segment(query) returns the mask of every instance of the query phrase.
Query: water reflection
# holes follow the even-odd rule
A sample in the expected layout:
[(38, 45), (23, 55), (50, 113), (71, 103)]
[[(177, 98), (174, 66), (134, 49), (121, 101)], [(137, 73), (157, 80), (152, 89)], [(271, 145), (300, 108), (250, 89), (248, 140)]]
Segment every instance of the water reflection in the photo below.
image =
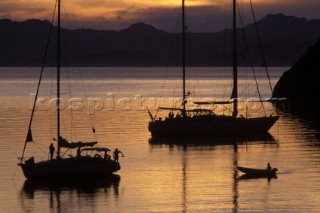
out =
[(241, 143), (251, 144), (260, 143), (273, 144), (277, 144), (276, 140), (271, 134), (267, 132), (268, 133), (258, 134), (253, 134), (231, 135), (223, 135), (209, 136), (177, 137), (163, 138), (153, 137), (149, 139), (149, 144), (152, 145), (172, 145), (185, 146), (183, 145), (192, 146), (209, 146), (226, 145), (243, 144)]
[(270, 185), (271, 180), (277, 178), (277, 175), (264, 177), (263, 176), (259, 176), (244, 174), (240, 176), (239, 177), (239, 172), (237, 168), (238, 166), (238, 160), (239, 156), (238, 151), (238, 144), (235, 143), (233, 146), (234, 155), (233, 156), (233, 207), (232, 212), (238, 212), (239, 205), (239, 201), (238, 201), (240, 196), (239, 191), (239, 181), (243, 180), (260, 179), (267, 179), (267, 180)]
[(187, 212), (187, 148), (185, 147), (183, 148), (182, 159), (182, 201), (183, 211), (184, 213)]
[(234, 144), (233, 149), (234, 152), (233, 157), (233, 171), (234, 169), (233, 176), (233, 209), (232, 213), (233, 212), (238, 212), (238, 200), (239, 196), (238, 183), (238, 172), (237, 168), (238, 164), (238, 145), (236, 144)]
[(278, 177), (277, 175), (269, 176), (257, 176), (245, 174), (244, 174), (240, 176), (239, 175), (238, 180), (242, 181), (241, 180), (259, 179), (264, 179), (268, 180), (269, 184), (270, 183), (272, 179), (277, 179)]
[(101, 178), (81, 179), (76, 179), (76, 178), (65, 180), (26, 180), (21, 191), (22, 208), (27, 212), (33, 211), (35, 209), (38, 202), (42, 202), (43, 204), (47, 197), (49, 203), (49, 207), (57, 212), (61, 212), (69, 209), (73, 209), (75, 204), (79, 205), (80, 203), (87, 208), (95, 212), (95, 201), (101, 197), (112, 197), (117, 200), (119, 195), (119, 191), (120, 175), (112, 175), (110, 176)]
[[(153, 137), (149, 139), (149, 143), (152, 148), (162, 148), (162, 144), (168, 147), (173, 150), (174, 147), (178, 147), (181, 152), (182, 164), (181, 162), (182, 172), (182, 211), (187, 213), (188, 209), (188, 196), (187, 194), (188, 190), (188, 186), (187, 182), (190, 178), (188, 171), (188, 147), (199, 147), (204, 150), (211, 150), (217, 147), (226, 146), (232, 148), (232, 170), (231, 168), (232, 176), (232, 212), (238, 212), (239, 208), (239, 199), (240, 195), (239, 188), (239, 181), (244, 180), (256, 179), (258, 177), (255, 177), (244, 175), (239, 176), (237, 168), (239, 160), (238, 146), (241, 145), (268, 144), (278, 146), (278, 142), (269, 132), (264, 134), (238, 135), (230, 135), (206, 137), (185, 137), (157, 138)], [(271, 179), (277, 177), (271, 177), (267, 178), (268, 182), (270, 183)]]

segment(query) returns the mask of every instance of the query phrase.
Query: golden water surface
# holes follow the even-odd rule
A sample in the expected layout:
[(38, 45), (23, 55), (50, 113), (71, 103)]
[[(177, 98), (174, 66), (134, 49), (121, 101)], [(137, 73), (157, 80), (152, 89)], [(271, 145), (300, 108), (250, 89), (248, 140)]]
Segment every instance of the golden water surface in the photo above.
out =
[[(149, 116), (144, 107), (149, 106), (152, 113), (156, 113), (154, 101), (164, 97), (168, 105), (175, 98), (180, 98), (180, 68), (83, 68), (79, 72), (84, 78), (72, 78), (76, 72), (70, 72), (62, 82), (62, 95), (66, 107), (62, 112), (62, 135), (69, 140), (99, 140), (99, 147), (119, 148), (125, 155), (120, 161), (122, 168), (117, 174), (116, 180), (105, 180), (81, 184), (66, 184), (61, 186), (31, 185), (27, 182), (17, 164), (22, 152), (30, 117), (32, 101), (38, 79), (39, 68), (0, 68), (0, 81), (0, 202), (1, 212), (272, 212), (318, 212), (320, 207), (320, 142), (319, 133), (314, 123), (301, 120), (289, 114), (282, 113), (280, 119), (270, 131), (271, 139), (250, 139), (237, 143), (225, 143), (225, 138), (196, 137), (182, 140), (173, 138), (161, 140), (152, 139), (147, 127), (149, 120)], [(44, 78), (40, 96), (46, 100), (38, 105), (32, 128), (35, 142), (27, 145), (26, 156), (35, 156), (36, 161), (48, 159), (48, 147), (56, 135), (55, 101), (49, 102), (55, 95), (54, 73), (49, 72)], [(187, 85), (192, 97), (201, 98), (216, 97), (222, 99), (230, 96), (230, 76), (224, 69), (212, 68), (194, 68), (192, 80), (188, 80)], [(280, 170), (276, 179), (243, 179), (235, 169), (236, 165), (259, 168), (265, 168), (268, 161)], [(254, 83), (244, 69), (240, 79), (240, 94), (244, 97), (257, 97)], [(79, 102), (68, 102), (72, 96), (84, 100), (81, 110), (68, 110), (68, 106), (78, 106)], [(273, 86), (283, 72), (284, 68), (273, 68), (271, 74)], [(263, 80), (261, 75), (261, 91), (264, 98), (269, 96), (267, 81)], [(75, 151), (63, 151), (64, 156), (75, 155)], [(92, 127), (96, 128), (96, 134), (92, 135)], [(216, 145), (209, 142), (215, 141)], [(241, 85), (246, 83), (250, 86)]]

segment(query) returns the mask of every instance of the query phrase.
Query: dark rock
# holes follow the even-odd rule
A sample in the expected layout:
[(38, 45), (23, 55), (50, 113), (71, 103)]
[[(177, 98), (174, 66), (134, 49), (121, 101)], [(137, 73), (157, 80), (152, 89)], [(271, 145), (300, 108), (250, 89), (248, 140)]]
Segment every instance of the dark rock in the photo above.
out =
[(315, 120), (320, 120), (320, 100), (319, 102), (320, 94), (319, 96), (320, 90), (320, 38), (313, 47), (312, 46), (306, 54), (297, 62), (294, 65), (291, 69), (285, 72), (276, 85), (273, 93), (273, 97), (278, 98), (287, 98), (291, 112), (298, 115), (308, 119)]

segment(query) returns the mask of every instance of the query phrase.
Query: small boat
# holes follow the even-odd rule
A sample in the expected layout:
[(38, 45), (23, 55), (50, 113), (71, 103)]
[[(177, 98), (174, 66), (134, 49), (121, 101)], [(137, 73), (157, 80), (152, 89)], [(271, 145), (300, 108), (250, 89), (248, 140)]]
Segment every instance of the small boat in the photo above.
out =
[(272, 170), (264, 169), (249, 168), (243, 167), (237, 167), (238, 170), (248, 175), (255, 176), (264, 176), (266, 177), (275, 176), (277, 171), (279, 170), (276, 168), (270, 169)]

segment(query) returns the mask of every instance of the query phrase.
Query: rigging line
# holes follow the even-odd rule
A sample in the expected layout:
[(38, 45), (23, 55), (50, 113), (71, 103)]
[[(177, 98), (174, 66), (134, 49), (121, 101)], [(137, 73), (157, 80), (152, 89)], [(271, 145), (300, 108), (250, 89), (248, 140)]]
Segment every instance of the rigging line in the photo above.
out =
[[(225, 12), (224, 23), (225, 27), (224, 31), (223, 48), (223, 52), (224, 66), (222, 67), (227, 67), (228, 63), (227, 56), (227, 40), (229, 35), (228, 24), (228, 14), (227, 16), (228, 8), (228, 0), (226, 0), (225, 3)], [(222, 87), (224, 88), (223, 90), (224, 96), (227, 92), (226, 91), (228, 87), (229, 89), (228, 95), (232, 93), (232, 81), (230, 80), (229, 82), (229, 86), (227, 87)], [(225, 70), (224, 68), (223, 70)]]
[[(50, 144), (52, 141), (53, 136), (54, 138), (53, 134), (54, 136), (53, 131), (53, 124), (52, 120), (53, 114), (51, 106), (51, 104), (49, 104), (49, 132)], [(53, 91), (53, 80), (50, 76), (50, 91), (49, 95), (50, 93), (49, 97), (50, 95), (50, 100), (54, 100), (52, 99)], [(49, 73), (53, 73), (52, 69), (51, 71), (50, 69)]]
[[(192, 72), (191, 64), (193, 64), (191, 61), (192, 57), (189, 56), (192, 56), (192, 51), (186, 51), (191, 49), (189, 47), (190, 41), (188, 18), (187, 12), (186, 8), (184, 13), (185, 15), (184, 17), (185, 21), (184, 25), (185, 25), (184, 33), (185, 31), (185, 58), (184, 56), (185, 64), (185, 95), (189, 89), (190, 87), (191, 89), (191, 84), (190, 77)], [(186, 100), (189, 97), (185, 97)], [(188, 41), (189, 39), (189, 43)], [(190, 54), (187, 54), (188, 53)]]
[(44, 151), (39, 147), (41, 146), (45, 147), (45, 146), (39, 143), (35, 142), (34, 142), (37, 148), (43, 153), (48, 153)]
[[(85, 96), (86, 100), (88, 100), (87, 92), (84, 85), (85, 83), (83, 79), (83, 75), (80, 69), (76, 69), (79, 74), (83, 91)], [(71, 39), (72, 37), (71, 33), (68, 30), (67, 36), (68, 34), (70, 44), (73, 52), (75, 52), (76, 49), (77, 43), (74, 39)], [(74, 53), (74, 58), (75, 62), (77, 65), (77, 67), (80, 67), (80, 61), (77, 55), (75, 54)], [(68, 13), (65, 12), (65, 18), (68, 25), (72, 25), (70, 24), (71, 22)], [(89, 117), (91, 121), (91, 126), (94, 127), (94, 122), (93, 115), (89, 115)], [(75, 123), (72, 111), (71, 114), (72, 123), (74, 126), (74, 131), (76, 134), (75, 127)], [(92, 95), (93, 93), (92, 85), (90, 83), (89, 85), (91, 92)], [(95, 132), (93, 132), (95, 140), (97, 140)], [(71, 94), (71, 86), (69, 86), (70, 92)], [(104, 126), (103, 125), (104, 131), (106, 130)], [(63, 9), (66, 10), (64, 6), (63, 5)]]
[(13, 175), (11, 180), (14, 180), (14, 178), (16, 174), (18, 167), (17, 165)]
[(250, 52), (248, 48), (248, 44), (245, 32), (243, 20), (240, 13), (239, 8), (239, 6), (237, 2), (237, 6), (239, 17), (241, 24), (243, 36), (244, 41), (247, 51), (246, 51), (248, 55), (248, 56), (251, 66), (254, 78), (256, 84), (257, 92), (258, 90), (259, 99), (261, 103), (263, 110), (263, 111), (266, 117), (266, 113), (264, 105), (262, 101), (262, 100), (260, 92), (259, 87), (257, 80), (256, 74), (253, 66), (252, 58)]
[[(180, 69), (176, 69), (175, 75), (173, 79), (175, 79), (173, 83), (173, 88), (172, 99), (174, 99), (175, 98), (176, 90), (180, 91), (179, 90), (178, 88), (181, 88), (182, 84), (181, 82), (176, 80), (176, 79), (180, 79)], [(177, 21), (177, 29), (179, 25), (182, 19), (183, 19), (183, 15), (184, 15), (180, 9), (179, 11), (179, 15)], [(176, 35), (179, 39), (176, 39), (180, 42), (180, 35), (182, 40), (182, 32), (184, 29), (184, 27), (182, 27), (181, 30), (181, 32), (178, 32)], [(180, 53), (179, 51), (182, 51), (179, 49), (180, 45), (178, 42), (176, 42), (177, 44), (176, 48), (177, 53)], [(177, 54), (178, 58), (177, 56), (176, 60), (179, 61), (179, 55), (180, 54)], [(177, 63), (176, 66), (181, 66), (180, 63)], [(181, 20), (179, 18), (181, 15)], [(181, 49), (183, 48), (181, 45)], [(179, 95), (180, 97), (180, 94)], [(174, 105), (173, 106), (174, 108)]]
[[(85, 99), (87, 102), (88, 107), (90, 107), (88, 103), (88, 97), (87, 92), (85, 88), (85, 80), (84, 80), (82, 72), (81, 72), (79, 68), (77, 71), (79, 74), (82, 88), (85, 98)], [(92, 128), (94, 125), (93, 115), (90, 113), (89, 112), (89, 116), (91, 123)], [(95, 94), (93, 92), (92, 85), (88, 83), (87, 84), (89, 85), (91, 92), (91, 94)], [(76, 61), (79, 66), (79, 63), (80, 65), (79, 60), (76, 56)], [(74, 45), (75, 45), (72, 41), (72, 45), (74, 49), (75, 48)], [(96, 136), (94, 132), (94, 137), (96, 140)], [(105, 131), (105, 128), (104, 129)]]
[[(50, 140), (51, 144), (53, 141), (52, 141), (55, 136), (56, 138), (55, 131), (53, 131), (54, 121), (53, 123), (53, 118), (55, 115), (54, 110), (58, 108), (55, 107), (54, 109), (54, 107), (51, 103), (49, 106), (49, 116), (50, 116), (49, 118), (50, 122), (49, 120), (50, 126)], [(53, 83), (53, 79), (54, 78), (50, 77), (50, 100), (55, 100), (53, 99), (52, 98), (54, 93), (53, 90), (54, 88), (53, 87), (54, 81)], [(55, 71), (52, 66), (52, 69), (50, 71), (52, 75)]]
[(39, 143), (35, 142), (36, 148), (38, 148), (38, 150), (39, 150), (43, 153), (47, 153), (47, 152), (40, 148), (42, 147), (46, 149), (47, 148), (43, 145)]
[[(70, 118), (71, 116), (70, 128), (71, 140), (73, 135), (76, 140), (76, 131), (73, 131), (75, 133), (73, 134), (72, 133), (73, 127), (75, 126), (74, 115), (73, 117), (73, 112), (72, 108), (70, 109), (69, 107), (70, 111)], [(66, 69), (66, 76), (68, 84), (69, 96), (69, 100), (71, 100), (72, 96), (71, 82), (70, 73), (68, 69)]]
[[(196, 95), (196, 88), (198, 88), (200, 90), (200, 85), (198, 81), (198, 73), (195, 69), (199, 64), (197, 60), (197, 56), (191, 51), (189, 51), (187, 52), (190, 54), (186, 54), (186, 68), (189, 68), (187, 69), (186, 70), (186, 94), (188, 94), (191, 90), (194, 98)], [(185, 24), (186, 28), (185, 39), (185, 45), (187, 50), (190, 49), (190, 39), (191, 34), (189, 32), (188, 18), (187, 11), (185, 11)], [(187, 100), (190, 96), (190, 94), (186, 96), (186, 98)], [(200, 39), (202, 43), (203, 39), (203, 34), (202, 33), (202, 38)], [(200, 95), (202, 95), (201, 94), (199, 91)], [(187, 62), (189, 61), (190, 63)], [(188, 41), (189, 39), (189, 43)], [(189, 67), (188, 65), (189, 63)]]
[[(176, 43), (177, 37), (177, 32), (179, 20), (179, 14), (178, 12), (176, 19), (176, 21), (174, 27), (173, 33), (171, 39), (171, 43), (169, 47), (169, 53), (167, 59), (167, 68), (165, 69), (164, 78), (164, 79), (160, 87), (161, 89), (161, 93), (160, 97), (164, 97), (165, 89), (165, 87), (167, 83), (168, 79), (169, 67), (172, 62), (172, 59), (173, 53), (176, 48), (174, 44)], [(156, 110), (156, 112), (155, 116), (156, 116), (159, 110)], [(173, 67), (175, 67), (175, 64), (173, 64)]]
[[(189, 80), (187, 83), (189, 89), (187, 90), (193, 90), (192, 93), (193, 97), (195, 97), (197, 92), (199, 93), (200, 97), (202, 97), (201, 90), (200, 91), (199, 77), (198, 72), (194, 71), (194, 67), (200, 67), (199, 66), (199, 57), (198, 57), (191, 52), (192, 53), (188, 55), (192, 56), (190, 58), (189, 56), (191, 63), (188, 64), (193, 64), (196, 66), (192, 67), (190, 67), (187, 71), (188, 76), (191, 77), (188, 79), (193, 79), (193, 81)], [(204, 27), (204, 31), (202, 32), (206, 32), (209, 24), (209, 20), (212, 15), (213, 11), (210, 10), (209, 14), (208, 14), (206, 22)], [(187, 42), (189, 34), (188, 31), (188, 19), (187, 12), (185, 12), (185, 17), (187, 29), (186, 36), (186, 47), (187, 47), (189, 43)], [(200, 36), (201, 34), (199, 41), (199, 49), (202, 49), (204, 41), (205, 33), (201, 33)], [(198, 92), (197, 90), (198, 88)]]
[(66, 150), (62, 155), (63, 158), (65, 155), (70, 149), (69, 148), (67, 149)]
[[(68, 92), (67, 93), (69, 96), (69, 100), (70, 100), (72, 96), (72, 92), (71, 85), (72, 84), (70, 76), (70, 72), (68, 68), (68, 65), (66, 64), (65, 72), (67, 83), (67, 88)], [(70, 40), (71, 42), (70, 36), (71, 38), (69, 31), (65, 31), (65, 44), (69, 44)], [(70, 114), (71, 120), (72, 122), (70, 123), (71, 127), (71, 130), (70, 134), (72, 139), (72, 126), (74, 121), (73, 116), (73, 112), (71, 109)], [(66, 56), (71, 55), (71, 52), (72, 50), (68, 48), (65, 48), (64, 51)], [(64, 15), (65, 19), (65, 24), (66, 22), (67, 26), (70, 26), (70, 21), (69, 23), (68, 16), (66, 15)], [(65, 6), (66, 5), (62, 4), (62, 10), (64, 11), (63, 14), (67, 14), (66, 11)], [(64, 45), (67, 46), (69, 45)]]
[[(55, 15), (57, 4), (58, 0), (57, 0), (55, 5), (50, 27), (49, 32), (49, 34), (46, 45), (45, 52), (42, 62), (42, 66), (38, 83), (37, 88), (37, 89), (33, 105), (33, 107), (29, 123), (28, 132), (28, 133), (31, 132), (31, 127), (35, 110), (37, 102), (40, 86), (42, 79), (44, 68), (47, 56), (48, 49), (51, 37), (51, 33), (53, 28), (53, 23)], [(24, 146), (21, 158), (21, 162), (22, 162), (24, 155), (27, 143), (29, 142), (28, 139), (29, 134), (27, 134), (26, 140)]]
[[(205, 32), (208, 32), (208, 29), (209, 23), (214, 13), (213, 9), (212, 11), (211, 9), (208, 13), (206, 21), (204, 25), (204, 29), (202, 35), (200, 39), (199, 49), (202, 49), (204, 45), (205, 37)], [(200, 85), (199, 80), (199, 76), (198, 72), (195, 72), (194, 77), (196, 82), (195, 83), (193, 87), (194, 91), (194, 97), (197, 89), (198, 89), (197, 93), (199, 93), (199, 97), (202, 98), (203, 98), (203, 95), (200, 88), (201, 88)], [(215, 0), (212, 0), (212, 8), (214, 8)], [(199, 58), (197, 62), (196, 60), (196, 67), (200, 66), (199, 65)]]
[[(178, 78), (180, 78), (180, 69), (173, 69), (175, 70), (174, 74), (172, 81), (173, 79), (173, 85), (172, 83), (173, 88), (173, 92), (171, 97), (173, 101), (174, 106), (175, 101), (175, 97), (176, 91), (179, 91), (178, 87), (179, 88), (181, 88), (182, 85), (181, 82), (176, 80)], [(180, 25), (180, 20), (179, 18), (181, 14), (181, 20), (185, 19), (184, 18), (184, 12), (179, 9), (179, 12), (176, 21), (176, 32), (177, 32), (178, 25)], [(175, 42), (180, 34), (183, 40), (183, 33), (176, 33), (175, 34), (175, 39), (173, 40), (176, 44), (178, 42)], [(176, 51), (179, 52), (180, 50), (179, 51), (180, 44), (174, 46), (176, 46)], [(183, 26), (181, 28), (181, 32), (183, 32), (185, 30), (185, 26)], [(176, 59), (179, 61), (179, 55), (179, 54), (176, 55), (178, 56)], [(181, 65), (177, 64), (175, 62), (175, 68), (177, 65), (179, 66)], [(181, 46), (182, 50), (184, 48), (183, 45)], [(179, 74), (177, 73), (175, 72), (179, 72)], [(185, 23), (183, 24), (185, 25)], [(182, 6), (183, 8), (183, 5)], [(179, 95), (180, 97), (180, 94)]]
[[(65, 74), (67, 82), (67, 88), (68, 92), (67, 93), (69, 96), (69, 100), (71, 100), (72, 94), (71, 84), (72, 84), (70, 76), (70, 72), (67, 66), (65, 69)], [(71, 121), (70, 124), (71, 126), (70, 128), (71, 140), (73, 135), (75, 136), (76, 139), (76, 133), (74, 130), (74, 134), (72, 134), (72, 129), (74, 128), (72, 128), (74, 124), (74, 119), (73, 112), (74, 111), (70, 110), (70, 117)], [(63, 123), (65, 126), (65, 121), (63, 117)], [(67, 50), (65, 50), (67, 56)]]
[[(83, 77), (82, 70), (81, 72), (79, 68), (78, 72), (80, 76), (80, 79), (82, 87), (83, 92), (85, 96), (85, 98), (87, 102), (88, 107), (90, 107), (88, 103), (88, 97), (87, 92), (85, 88), (85, 83), (86, 83), (84, 79)], [(92, 128), (94, 126), (94, 122), (93, 115), (95, 115), (95, 113), (93, 114), (89, 113), (89, 116), (91, 123)], [(90, 83), (87, 83), (88, 84), (91, 91), (91, 94), (94, 94), (92, 86)], [(93, 132), (94, 136), (95, 140), (96, 139), (96, 135), (95, 132)], [(76, 58), (77, 63), (79, 64), (79, 60), (80, 59)], [(103, 127), (105, 131), (105, 127), (103, 125)], [(74, 43), (71, 44), (74, 45)], [(100, 116), (100, 114), (97, 115)], [(90, 110), (89, 108), (88, 110)]]
[[(228, 32), (227, 28), (228, 24), (227, 25), (228, 20), (227, 13), (228, 7), (228, 3), (226, 0), (225, 11), (224, 23), (225, 21), (224, 25), (225, 25), (224, 35), (225, 33), (224, 38), (223, 44), (224, 52), (224, 59), (226, 59), (226, 54), (227, 49), (226, 44), (227, 46), (227, 42), (226, 39), (227, 41)], [(224, 62), (226, 66), (226, 60)]]
[(252, 15), (253, 15), (254, 23), (256, 29), (257, 35), (259, 42), (260, 47), (262, 56), (263, 58), (263, 65), (266, 69), (266, 71), (271, 92), (273, 92), (273, 88), (271, 82), (269, 73), (268, 68), (266, 61), (266, 59), (263, 46), (262, 43), (262, 41), (259, 30), (256, 20), (256, 19), (253, 7), (252, 0), (250, 0), (250, 4)]
[[(247, 94), (247, 98), (248, 98), (249, 92), (249, 90), (252, 84), (251, 80), (250, 82), (246, 83), (247, 84), (242, 85), (242, 91), (243, 95), (245, 93)], [(247, 68), (249, 67), (248, 64), (248, 55), (242, 55), (244, 58), (246, 64), (245, 65), (245, 69), (246, 77), (248, 80), (249, 76), (248, 70)], [(251, 68), (252, 66), (250, 65)], [(249, 60), (250, 62), (250, 59)], [(251, 75), (250, 76), (251, 78)]]
[[(86, 100), (88, 99), (87, 96), (87, 92), (84, 85), (85, 84), (83, 79), (83, 75), (80, 70), (81, 69), (76, 69), (79, 74), (81, 81), (82, 86), (85, 96)], [(71, 128), (75, 134), (76, 132), (76, 122), (74, 121), (74, 117), (72, 112), (71, 114), (72, 120), (72, 124), (70, 125), (74, 125)], [(71, 39), (69, 39), (71, 45), (73, 49), (73, 52), (76, 48), (74, 47), (79, 45), (76, 45), (77, 42)], [(75, 54), (74, 53), (75, 57), (75, 61), (78, 67), (80, 67), (80, 61), (77, 55)], [(65, 18), (67, 22), (68, 25), (72, 25), (70, 23), (70, 19), (67, 13), (63, 13), (65, 14)], [(94, 128), (94, 124), (93, 115), (89, 115), (89, 119), (90, 117), (92, 127)], [(93, 94), (93, 90), (91, 84), (89, 84), (91, 91), (92, 95)], [(104, 124), (102, 122), (102, 124), (104, 131), (105, 133), (106, 131), (106, 129)], [(97, 140), (95, 131), (93, 132), (95, 140)], [(71, 37), (70, 33), (68, 33), (68, 36)], [(102, 120), (100, 115), (98, 115), (100, 119), (101, 120)], [(65, 6), (63, 9), (65, 10)]]
[[(75, 128), (76, 130), (75, 120), (73, 114), (74, 114), (72, 109), (70, 110), (70, 114), (71, 120), (70, 127), (71, 141), (73, 137), (74, 137), (76, 141), (76, 137), (77, 139)], [(71, 100), (72, 96), (72, 86), (71, 88), (72, 81), (70, 77), (70, 73), (69, 69), (66, 69), (66, 76), (68, 84), (67, 83), (68, 87), (69, 100)], [(68, 38), (67, 41), (71, 43), (71, 47), (72, 45), (72, 41), (71, 36), (69, 31), (66, 31), (66, 34)], [(69, 18), (66, 12), (62, 13), (64, 14), (67, 25), (70, 26), (70, 23)], [(71, 56), (71, 52), (75, 50), (70, 48), (70, 54)], [(66, 11), (64, 4), (63, 6), (63, 10)]]
[[(88, 97), (87, 92), (85, 88), (85, 83), (86, 83), (83, 77), (83, 75), (80, 69), (76, 69), (79, 74), (79, 75), (81, 82), (83, 92), (85, 96), (85, 99), (88, 100)], [(72, 37), (69, 32), (68, 36), (69, 36), (70, 43), (74, 51), (75, 51), (77, 44), (76, 44), (77, 42), (70, 38)], [(75, 61), (78, 67), (80, 66), (80, 61), (76, 54), (75, 56)], [(91, 121), (91, 125), (94, 126), (93, 115), (89, 115), (89, 117)], [(91, 94), (93, 94), (92, 84), (88, 84), (90, 88)], [(94, 132), (94, 137), (96, 138), (95, 134)]]

